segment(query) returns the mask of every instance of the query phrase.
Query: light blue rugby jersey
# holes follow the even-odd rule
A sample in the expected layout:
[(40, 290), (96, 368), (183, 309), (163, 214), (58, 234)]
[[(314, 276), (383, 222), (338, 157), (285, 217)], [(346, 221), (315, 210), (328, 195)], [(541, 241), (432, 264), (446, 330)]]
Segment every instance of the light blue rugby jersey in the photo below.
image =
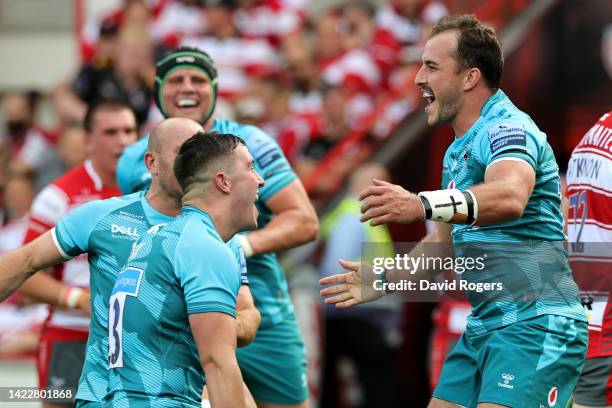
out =
[(185, 407), (199, 407), (205, 379), (201, 366), (197, 347), (189, 323), (189, 314), (217, 312), (235, 317), (237, 296), (241, 283), (240, 266), (233, 252), (219, 236), (209, 215), (197, 208), (186, 206), (179, 217), (166, 225), (153, 227), (137, 241), (125, 268), (117, 277), (110, 300), (109, 331), (109, 393), (104, 404), (114, 407), (168, 406)]
[[(476, 249), (472, 254), (487, 254), (489, 258), (485, 264), (490, 268), (490, 275), (465, 275), (476, 281), (500, 281), (508, 291), (506, 295), (514, 297), (519, 294), (525, 299), (537, 298), (537, 302), (523, 301), (510, 302), (472, 301), (473, 313), (469, 320), (468, 331), (480, 333), (517, 321), (544, 314), (556, 314), (584, 321), (584, 313), (580, 305), (577, 289), (571, 275), (562, 244), (564, 239), (558, 167), (545, 133), (541, 132), (530, 117), (518, 109), (502, 91), (498, 90), (485, 103), (478, 119), (464, 135), (456, 138), (446, 151), (443, 163), (442, 189), (453, 188), (464, 190), (484, 182), (486, 168), (499, 159), (521, 160), (527, 162), (535, 171), (535, 185), (522, 217), (516, 220), (488, 226), (473, 226), (456, 224), (452, 225), (452, 240), (459, 252), (465, 248)], [(505, 245), (494, 245), (500, 243), (514, 243)]]
[[(90, 288), (92, 312), (89, 335), (86, 347), (85, 360), (77, 391), (77, 399), (89, 401), (102, 401), (107, 392), (108, 382), (108, 302), (117, 274), (127, 261), (133, 243), (153, 225), (170, 222), (173, 218), (158, 212), (149, 205), (143, 191), (125, 196), (89, 202), (63, 217), (53, 231), (54, 242), (66, 260), (87, 252), (90, 272)], [(228, 244), (236, 259), (241, 265), (242, 284), (248, 284), (245, 259), (237, 239), (233, 238)]]
[[(232, 121), (216, 118), (211, 131), (233, 134), (239, 137), (244, 141), (255, 160), (254, 166), (259, 175), (265, 180), (265, 185), (260, 191), (260, 196), (257, 206), (259, 211), (258, 224), (259, 229), (265, 227), (272, 218), (272, 214), (266, 204), (269, 199), (297, 178), (277, 143), (268, 135), (256, 127), (248, 125), (242, 125)], [(251, 289), (256, 306), (259, 310), (262, 318), (260, 327), (265, 328), (280, 322), (293, 313), (293, 307), (289, 296), (286, 278), (275, 253), (267, 253), (254, 256), (247, 259), (247, 265)], [(150, 182), (150, 175), (144, 164), (144, 155), (147, 149), (148, 136), (125, 149), (119, 161), (117, 171), (117, 181), (119, 186), (124, 193), (130, 193), (147, 187)]]
[(108, 301), (117, 274), (127, 260), (133, 243), (153, 225), (170, 221), (172, 218), (159, 213), (148, 204), (143, 192), (134, 194), (86, 203), (61, 219), (53, 231), (53, 237), (60, 252), (68, 259), (87, 252), (90, 271), (90, 288), (92, 311), (89, 335), (86, 347), (85, 361), (77, 392), (77, 398), (89, 401), (102, 401), (107, 392), (108, 348)]

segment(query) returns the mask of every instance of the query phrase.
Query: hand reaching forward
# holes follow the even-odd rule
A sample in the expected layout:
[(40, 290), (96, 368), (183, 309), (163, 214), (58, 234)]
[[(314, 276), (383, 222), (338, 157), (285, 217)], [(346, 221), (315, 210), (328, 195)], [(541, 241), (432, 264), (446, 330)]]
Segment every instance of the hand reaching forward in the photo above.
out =
[(389, 223), (402, 223), (406, 224), (424, 220), (425, 214), (419, 197), (399, 186), (384, 181), (373, 179), (373, 186), (368, 187), (361, 192), (359, 198), (361, 202), (361, 223), (370, 220), (370, 225), (374, 226)]
[(319, 291), (322, 296), (335, 295), (324, 299), (325, 303), (330, 304), (335, 304), (337, 308), (347, 308), (362, 303), (372, 302), (383, 296), (383, 293), (374, 289), (373, 282), (378, 278), (367, 264), (363, 264), (367, 270), (362, 271), (362, 263), (339, 260), (340, 265), (348, 271), (347, 273), (333, 275), (320, 279), (320, 285), (333, 285)]

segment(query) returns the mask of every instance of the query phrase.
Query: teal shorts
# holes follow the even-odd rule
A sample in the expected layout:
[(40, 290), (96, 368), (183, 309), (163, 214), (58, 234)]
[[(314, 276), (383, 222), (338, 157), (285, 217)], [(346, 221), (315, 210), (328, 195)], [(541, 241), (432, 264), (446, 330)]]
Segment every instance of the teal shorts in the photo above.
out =
[(552, 315), (543, 315), (522, 321), (479, 335), (469, 337), (464, 333), (445, 361), (438, 384), (433, 394), (435, 398), (451, 402), (464, 407), (475, 407), (480, 403), (493, 403), (515, 408), (522, 407), (564, 407), (571, 396), (584, 364), (587, 347), (587, 323), (569, 318)]
[(257, 402), (264, 403), (286, 405), (295, 405), (304, 402), (308, 397), (307, 365), (306, 352), (295, 318), (295, 314), (291, 314), (287, 319), (275, 325), (259, 329), (255, 339), (250, 345), (237, 349), (237, 358), (245, 382)]

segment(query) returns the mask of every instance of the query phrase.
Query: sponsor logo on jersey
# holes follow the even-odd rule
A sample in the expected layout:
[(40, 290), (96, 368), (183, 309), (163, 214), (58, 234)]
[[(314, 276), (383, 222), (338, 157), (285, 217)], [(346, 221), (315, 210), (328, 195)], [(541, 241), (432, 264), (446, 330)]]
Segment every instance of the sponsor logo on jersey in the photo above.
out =
[(548, 395), (548, 400), (547, 400), (549, 407), (553, 407), (556, 405), (558, 394), (558, 388), (556, 387), (552, 387), (549, 392)]
[(501, 375), (503, 380), (503, 383), (498, 382), (498, 387), (508, 388), (509, 389), (513, 389), (514, 385), (510, 383), (516, 378), (513, 374), (506, 373), (502, 373)]
[(116, 234), (120, 234), (136, 239), (140, 236), (139, 235), (137, 229), (134, 227), (129, 227), (115, 224), (111, 224), (111, 231), (114, 237)]
[(494, 153), (499, 150), (508, 146), (519, 146), (526, 147), (526, 133), (523, 125), (515, 124), (499, 124), (489, 129), (488, 130), (491, 152)]

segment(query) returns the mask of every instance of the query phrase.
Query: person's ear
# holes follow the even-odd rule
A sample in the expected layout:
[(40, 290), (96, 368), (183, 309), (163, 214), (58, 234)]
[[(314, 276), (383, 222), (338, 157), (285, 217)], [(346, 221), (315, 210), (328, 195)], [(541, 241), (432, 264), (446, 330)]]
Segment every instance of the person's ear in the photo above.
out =
[(144, 158), (144, 162), (146, 167), (151, 173), (152, 174), (156, 175), (158, 174), (157, 167), (157, 161), (155, 156), (152, 152), (148, 151), (145, 154)]
[(213, 178), (215, 187), (220, 191), (228, 195), (231, 191), (231, 183), (227, 174), (223, 172), (217, 172), (214, 176)]
[(482, 78), (482, 74), (480, 70), (477, 68), (470, 68), (466, 73), (464, 77), (464, 90), (466, 91), (470, 90), (476, 86)]

